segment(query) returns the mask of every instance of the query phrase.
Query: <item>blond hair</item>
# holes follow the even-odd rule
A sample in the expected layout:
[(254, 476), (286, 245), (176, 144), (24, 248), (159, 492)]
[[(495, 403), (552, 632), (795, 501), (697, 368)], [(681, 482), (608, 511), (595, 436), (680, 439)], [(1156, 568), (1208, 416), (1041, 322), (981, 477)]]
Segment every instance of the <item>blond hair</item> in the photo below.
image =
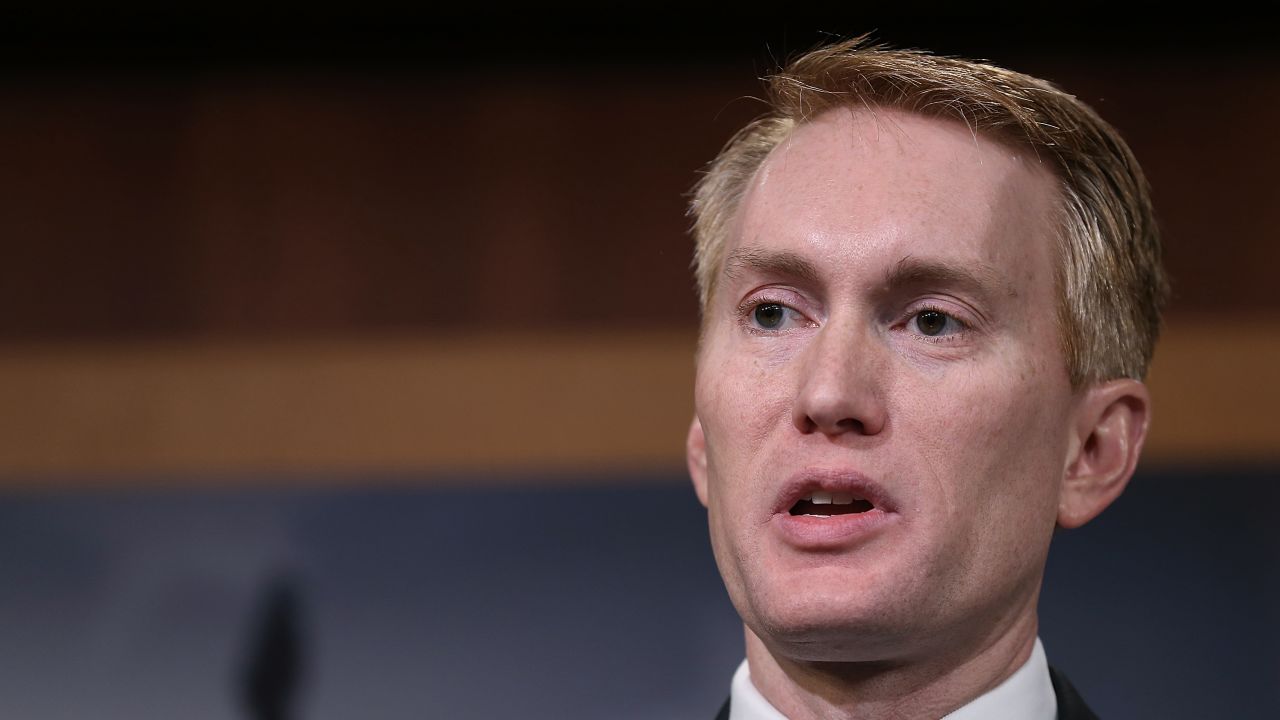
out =
[(1085, 104), (1046, 81), (987, 64), (908, 50), (890, 50), (858, 38), (810, 51), (767, 80), (769, 113), (741, 129), (717, 156), (695, 188), (691, 208), (695, 246), (694, 268), (704, 315), (723, 262), (726, 242), (739, 206), (755, 172), (769, 155), (797, 126), (834, 107), (885, 107), (963, 122), (974, 131), (1028, 150), (1051, 168), (1059, 183), (1058, 319), (1071, 382), (1077, 388), (1113, 378), (1144, 378), (1154, 350), (1168, 284), (1161, 266), (1162, 251), (1147, 182), (1133, 154), (1116, 131)]

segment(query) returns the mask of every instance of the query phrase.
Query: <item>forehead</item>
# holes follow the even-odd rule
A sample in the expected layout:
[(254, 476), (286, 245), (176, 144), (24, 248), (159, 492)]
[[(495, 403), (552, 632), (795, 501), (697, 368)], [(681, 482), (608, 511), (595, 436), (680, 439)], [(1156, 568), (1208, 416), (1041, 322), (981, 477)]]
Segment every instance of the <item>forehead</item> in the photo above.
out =
[(823, 266), (854, 272), (875, 258), (894, 263), (909, 258), (982, 266), (1010, 275), (1015, 284), (1051, 282), (1052, 215), (1057, 195), (1053, 176), (1029, 153), (975, 133), (961, 123), (889, 109), (833, 109), (799, 127), (766, 158), (749, 185), (727, 255), (745, 249), (783, 249), (800, 253)]

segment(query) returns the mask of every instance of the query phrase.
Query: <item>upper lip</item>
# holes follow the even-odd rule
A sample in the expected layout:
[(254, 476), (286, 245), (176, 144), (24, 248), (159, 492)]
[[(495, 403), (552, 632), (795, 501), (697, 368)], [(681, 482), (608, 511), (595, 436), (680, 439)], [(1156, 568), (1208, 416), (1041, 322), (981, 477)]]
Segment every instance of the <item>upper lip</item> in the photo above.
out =
[(817, 491), (850, 494), (868, 501), (877, 509), (887, 512), (894, 512), (892, 501), (881, 486), (858, 471), (849, 469), (809, 468), (792, 475), (780, 488), (774, 513), (788, 513), (796, 503)]

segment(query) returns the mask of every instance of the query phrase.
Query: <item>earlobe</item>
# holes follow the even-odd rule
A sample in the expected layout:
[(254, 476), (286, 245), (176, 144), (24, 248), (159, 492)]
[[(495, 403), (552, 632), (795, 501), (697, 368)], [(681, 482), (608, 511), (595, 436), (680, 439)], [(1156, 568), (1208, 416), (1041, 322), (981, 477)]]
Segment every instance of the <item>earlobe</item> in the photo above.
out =
[(708, 505), (707, 486), (707, 467), (706, 444), (705, 436), (699, 419), (695, 415), (690, 427), (686, 443), (686, 458), (689, 471), (698, 498), (704, 507)]
[(1077, 410), (1072, 453), (1068, 460), (1059, 501), (1058, 524), (1065, 528), (1074, 528), (1085, 524), (1098, 515), (1122, 493), (1134, 471), (1146, 436), (1149, 420), (1150, 396), (1144, 384), (1134, 379), (1117, 379), (1087, 389)]

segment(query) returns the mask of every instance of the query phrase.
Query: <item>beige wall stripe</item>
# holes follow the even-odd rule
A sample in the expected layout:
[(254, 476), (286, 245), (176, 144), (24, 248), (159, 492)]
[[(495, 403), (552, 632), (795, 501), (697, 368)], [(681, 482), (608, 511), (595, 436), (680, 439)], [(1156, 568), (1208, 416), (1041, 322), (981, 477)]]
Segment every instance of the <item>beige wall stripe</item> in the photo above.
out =
[[(209, 344), (148, 343), (11, 348), (0, 352), (0, 485), (147, 484), (191, 475), (191, 482), (242, 482), (264, 473), (301, 482), (356, 477), (363, 473), (496, 474), (503, 477), (564, 472), (580, 478), (631, 471), (681, 471), (684, 430), (691, 415), (692, 333), (608, 335), (500, 335), (436, 340), (351, 339), (329, 342)], [(1157, 404), (1147, 463), (1280, 462), (1280, 381), (1280, 332), (1268, 327), (1175, 322), (1162, 342), (1150, 381)]]

